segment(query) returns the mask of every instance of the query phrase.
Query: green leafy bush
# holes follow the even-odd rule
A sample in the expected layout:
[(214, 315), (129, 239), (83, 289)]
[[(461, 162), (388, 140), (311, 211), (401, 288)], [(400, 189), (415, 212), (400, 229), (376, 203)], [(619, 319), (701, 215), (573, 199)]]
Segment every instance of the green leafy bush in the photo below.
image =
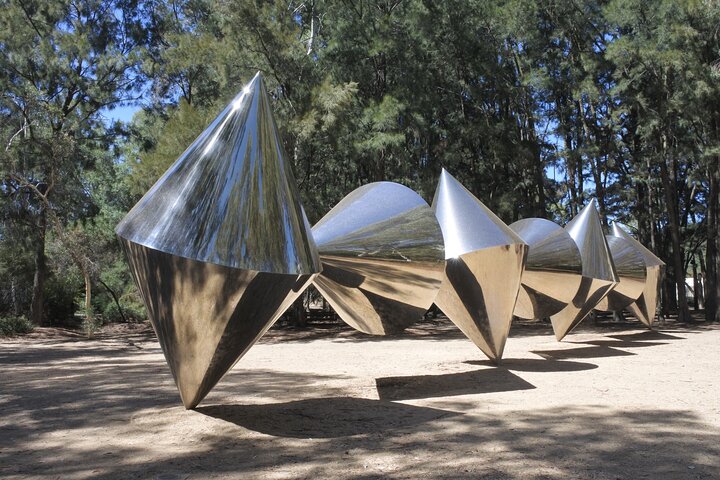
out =
[(15, 317), (17, 316), (7, 316), (3, 317), (0, 317), (0, 336), (6, 336), (29, 333), (34, 329), (33, 325), (23, 316)]

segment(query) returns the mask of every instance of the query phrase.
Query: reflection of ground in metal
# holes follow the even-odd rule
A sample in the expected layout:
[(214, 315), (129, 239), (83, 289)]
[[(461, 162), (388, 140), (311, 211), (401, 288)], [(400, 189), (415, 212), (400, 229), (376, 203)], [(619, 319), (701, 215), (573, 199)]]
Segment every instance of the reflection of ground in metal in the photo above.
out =
[(528, 319), (542, 319), (558, 313), (572, 301), (580, 287), (582, 272), (582, 264), (579, 250), (573, 239), (563, 228), (551, 221), (539, 218), (529, 218), (515, 222), (509, 226), (529, 247), (526, 265), (521, 278), (521, 285), (514, 313), (518, 317)]
[(377, 182), (358, 188), (345, 197), (313, 227), (312, 232), (322, 260), (323, 270), (314, 280), (314, 284), (342, 319), (352, 327), (362, 332), (378, 335), (398, 333), (419, 319), (432, 304), (440, 285), (444, 264), (443, 237), (435, 215), (427, 204), (417, 193), (402, 185), (390, 182)]
[(649, 250), (623, 230), (617, 222), (613, 224), (612, 235), (616, 238), (622, 239), (633, 247), (641, 255), (645, 270), (645, 279), (641, 293), (637, 296), (633, 296), (633, 302), (626, 307), (646, 326), (651, 327), (655, 319), (656, 310), (658, 301), (660, 284), (664, 273), (665, 264)]
[(117, 231), (184, 404), (188, 408), (194, 408), (220, 379), (299, 295), (320, 268), (319, 258), (299, 198), (292, 173), (287, 164), (262, 78), (259, 73), (168, 170), (118, 225)]
[(493, 213), (443, 168), (433, 202), (433, 206), (444, 235), (446, 263), (445, 276), (435, 303), (491, 360), (497, 361), (501, 358), (508, 335), (526, 256), (527, 245)]
[(617, 283), (618, 279), (607, 242), (602, 230), (600, 219), (594, 198), (581, 212), (566, 225), (565, 229), (575, 242), (579, 250), (582, 261), (582, 275), (579, 288), (570, 303), (559, 312), (550, 317), (557, 340), (561, 340), (588, 315)]

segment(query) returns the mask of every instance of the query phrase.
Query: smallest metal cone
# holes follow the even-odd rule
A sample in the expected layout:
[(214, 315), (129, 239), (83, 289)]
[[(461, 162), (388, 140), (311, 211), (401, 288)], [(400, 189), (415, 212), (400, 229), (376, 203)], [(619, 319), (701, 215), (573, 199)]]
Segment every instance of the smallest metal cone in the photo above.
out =
[(603, 311), (619, 311), (628, 307), (642, 295), (647, 279), (647, 274), (644, 260), (639, 250), (629, 241), (623, 237), (608, 235), (606, 237), (617, 273), (619, 282), (596, 306), (596, 310)]
[(619, 223), (615, 222), (612, 229), (612, 235), (616, 237), (624, 239), (636, 248), (638, 252), (642, 255), (646, 270), (646, 277), (644, 287), (640, 296), (632, 303), (627, 307), (635, 317), (648, 327), (651, 328), (655, 319), (660, 287), (664, 273), (665, 263), (648, 249), (630, 235), (621, 227)]
[(501, 359), (509, 332), (527, 252), (527, 245), (500, 219), (443, 168), (433, 202), (433, 206), (445, 238), (445, 254), (446, 258), (445, 277), (435, 302), (454, 324), (492, 361), (497, 362)]

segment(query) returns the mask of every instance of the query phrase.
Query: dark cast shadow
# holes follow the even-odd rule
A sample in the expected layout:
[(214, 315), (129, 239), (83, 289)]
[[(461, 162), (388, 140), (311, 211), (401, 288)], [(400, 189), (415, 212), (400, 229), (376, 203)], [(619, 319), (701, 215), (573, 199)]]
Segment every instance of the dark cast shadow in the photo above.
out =
[(376, 384), (380, 400), (405, 400), (477, 394), (534, 389), (535, 386), (505, 369), (501, 368), (493, 368), (450, 374), (391, 377), (376, 378)]
[[(592, 370), (598, 368), (596, 364), (572, 361), (561, 361), (550, 359), (529, 359), (522, 358), (518, 359), (502, 359), (499, 366), (501, 368), (513, 371), (532, 372), (540, 373), (545, 372), (568, 372)], [(477, 361), (472, 360), (463, 362), (471, 365), (486, 366), (491, 367), (496, 365), (488, 360)]]
[(455, 412), (438, 409), (395, 403), (389, 401), (347, 397), (329, 397), (278, 403), (255, 405), (220, 405), (202, 406), (195, 409), (198, 413), (229, 422), (250, 430), (278, 437), (301, 438), (333, 438), (392, 431), (399, 428), (412, 427), (444, 417), (461, 415)]

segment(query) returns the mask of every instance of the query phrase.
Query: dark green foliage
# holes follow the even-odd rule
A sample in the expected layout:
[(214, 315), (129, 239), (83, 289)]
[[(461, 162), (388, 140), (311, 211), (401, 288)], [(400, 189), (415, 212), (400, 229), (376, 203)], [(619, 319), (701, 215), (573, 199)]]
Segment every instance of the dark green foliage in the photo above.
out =
[(33, 329), (33, 325), (23, 316), (16, 317), (14, 316), (0, 316), (0, 336), (7, 336), (30, 333)]

